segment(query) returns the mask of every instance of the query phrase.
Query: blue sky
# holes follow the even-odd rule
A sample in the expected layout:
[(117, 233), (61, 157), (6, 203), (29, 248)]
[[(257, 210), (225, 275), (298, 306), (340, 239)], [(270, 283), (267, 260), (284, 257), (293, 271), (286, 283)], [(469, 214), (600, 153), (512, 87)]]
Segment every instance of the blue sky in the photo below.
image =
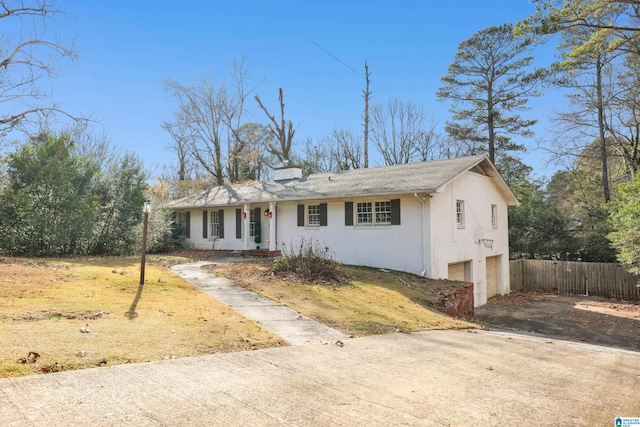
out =
[[(258, 85), (257, 92), (269, 109), (276, 110), (278, 87), (285, 89), (286, 114), (296, 128), (296, 140), (301, 143), (308, 137), (320, 139), (336, 127), (361, 130), (362, 91), (364, 87), (363, 64), (367, 59), (372, 75), (373, 103), (384, 103), (390, 96), (423, 104), (428, 117), (443, 124), (449, 116), (448, 105), (437, 101), (435, 94), (460, 42), (484, 27), (516, 21), (529, 15), (535, 8), (529, 0), (384, 1), (344, 0), (315, 1), (255, 0), (177, 2), (139, 0), (135, 1), (113, 0), (109, 1), (59, 0), (58, 5), (70, 15), (57, 17), (54, 26), (64, 38), (74, 37), (80, 54), (79, 60), (63, 68), (58, 78), (50, 82), (53, 99), (70, 112), (92, 115), (98, 122), (96, 128), (107, 133), (115, 145), (138, 153), (150, 169), (174, 162), (172, 153), (166, 149), (170, 142), (169, 136), (161, 129), (161, 123), (171, 118), (175, 103), (162, 88), (162, 80), (168, 78), (187, 84), (195, 82), (203, 75), (211, 75), (214, 81), (227, 80), (234, 58), (242, 59)], [(558, 95), (549, 94), (535, 101), (526, 116), (540, 119), (541, 123), (536, 129), (536, 139), (546, 137), (544, 128), (554, 105), (562, 102)], [(531, 150), (523, 157), (538, 175), (551, 175), (552, 169), (545, 167), (545, 152)], [(539, 65), (547, 64), (554, 54), (551, 47), (540, 50)], [(267, 122), (251, 99), (252, 121)], [(313, 43), (320, 45), (344, 63), (337, 61)], [(537, 142), (533, 139), (524, 141), (532, 150)]]

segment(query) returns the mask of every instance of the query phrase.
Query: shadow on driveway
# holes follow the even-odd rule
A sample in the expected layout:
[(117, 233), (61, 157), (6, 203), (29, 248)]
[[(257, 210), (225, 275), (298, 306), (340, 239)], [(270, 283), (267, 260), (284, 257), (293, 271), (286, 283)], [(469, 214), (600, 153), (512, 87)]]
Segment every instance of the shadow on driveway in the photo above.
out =
[(475, 310), (476, 320), (489, 328), (521, 331), (529, 333), (543, 334), (555, 338), (640, 351), (640, 303), (584, 296), (564, 296), (552, 294), (532, 293), (511, 293), (513, 294), (493, 298), (485, 305)]

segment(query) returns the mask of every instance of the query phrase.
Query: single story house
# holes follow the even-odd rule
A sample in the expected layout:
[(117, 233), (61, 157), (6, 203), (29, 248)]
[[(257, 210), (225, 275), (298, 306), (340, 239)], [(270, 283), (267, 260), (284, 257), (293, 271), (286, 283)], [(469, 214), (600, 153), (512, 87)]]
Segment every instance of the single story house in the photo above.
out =
[(508, 225), (507, 208), (519, 202), (487, 156), (469, 156), (460, 158), (311, 175), (303, 178), (301, 168), (291, 167), (275, 169), (273, 181), (223, 185), (172, 202), (171, 206), (184, 228), (185, 244), (190, 248), (240, 250), (261, 249), (276, 251), (287, 245), (299, 245), (302, 239), (316, 241), (332, 250), (338, 260), (346, 264), (372, 266), (409, 272), (429, 278), (446, 278), (474, 283), (474, 306), (483, 305), (492, 295), (509, 293)]

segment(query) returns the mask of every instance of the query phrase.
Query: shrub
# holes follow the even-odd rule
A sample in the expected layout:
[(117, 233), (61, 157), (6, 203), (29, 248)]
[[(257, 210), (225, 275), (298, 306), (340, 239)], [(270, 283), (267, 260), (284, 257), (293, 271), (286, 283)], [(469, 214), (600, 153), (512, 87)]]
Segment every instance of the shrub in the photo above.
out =
[(320, 245), (319, 241), (307, 240), (303, 238), (298, 246), (292, 243), (288, 246), (285, 244), (282, 245), (282, 257), (275, 260), (272, 270), (273, 273), (294, 273), (307, 280), (317, 280), (340, 281), (343, 277), (340, 267), (341, 263), (333, 259), (333, 254), (329, 247)]

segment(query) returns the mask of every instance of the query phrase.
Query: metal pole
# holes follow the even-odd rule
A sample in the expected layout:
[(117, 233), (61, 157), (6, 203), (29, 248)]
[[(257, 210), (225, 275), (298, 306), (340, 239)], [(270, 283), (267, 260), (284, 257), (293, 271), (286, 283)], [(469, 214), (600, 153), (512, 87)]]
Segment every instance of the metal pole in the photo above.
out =
[(140, 285), (144, 284), (145, 273), (146, 255), (147, 232), (148, 224), (148, 218), (149, 214), (145, 209), (144, 215), (143, 228), (142, 247), (141, 264)]

